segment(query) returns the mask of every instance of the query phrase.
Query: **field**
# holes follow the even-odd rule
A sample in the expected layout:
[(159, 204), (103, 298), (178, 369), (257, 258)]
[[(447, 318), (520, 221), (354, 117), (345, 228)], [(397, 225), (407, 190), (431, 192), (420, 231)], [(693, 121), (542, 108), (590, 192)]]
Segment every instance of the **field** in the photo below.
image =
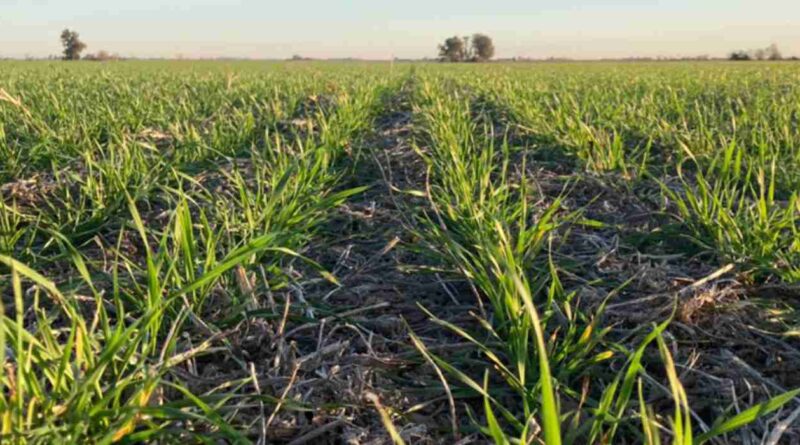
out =
[(606, 444), (798, 443), (800, 436), (800, 152), (800, 65), (789, 63), (658, 63), (422, 64), (401, 63), (131, 62), (0, 62), (0, 349), (6, 352), (0, 378), (0, 433), (3, 443), (391, 443)]

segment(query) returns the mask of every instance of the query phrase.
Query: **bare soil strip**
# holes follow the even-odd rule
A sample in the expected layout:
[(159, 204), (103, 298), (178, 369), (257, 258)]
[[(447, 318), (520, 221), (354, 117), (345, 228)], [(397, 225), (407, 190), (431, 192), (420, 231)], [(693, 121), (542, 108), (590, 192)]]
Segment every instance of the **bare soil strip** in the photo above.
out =
[[(286, 410), (276, 415), (269, 440), (284, 440), (291, 444), (312, 443), (382, 444), (392, 442), (376, 410), (375, 401), (398, 418), (396, 428), (408, 443), (453, 443), (451, 410), (439, 378), (420, 356), (409, 340), (409, 329), (430, 341), (434, 350), (455, 349), (464, 346), (430, 323), (418, 303), (446, 318), (466, 320), (474, 298), (466, 301), (454, 284), (438, 274), (420, 271), (431, 266), (405, 228), (411, 215), (404, 214), (405, 203), (397, 202), (405, 198), (390, 189), (387, 167), (413, 170), (417, 161), (410, 145), (411, 129), (411, 111), (406, 92), (402, 90), (387, 99), (386, 109), (377, 119), (375, 133), (364, 142), (363, 155), (349, 182), (344, 187), (369, 186), (368, 190), (350, 200), (331, 221), (311, 248), (311, 255), (338, 278), (339, 288), (317, 283), (295, 288), (294, 300), (308, 305), (307, 314), (314, 320), (301, 324), (287, 324), (277, 350), (294, 351), (292, 358), (287, 358), (274, 394), (286, 393), (286, 397), (316, 409), (303, 413)], [(315, 306), (323, 308), (334, 315), (313, 314)], [(295, 373), (290, 364), (300, 367)]]

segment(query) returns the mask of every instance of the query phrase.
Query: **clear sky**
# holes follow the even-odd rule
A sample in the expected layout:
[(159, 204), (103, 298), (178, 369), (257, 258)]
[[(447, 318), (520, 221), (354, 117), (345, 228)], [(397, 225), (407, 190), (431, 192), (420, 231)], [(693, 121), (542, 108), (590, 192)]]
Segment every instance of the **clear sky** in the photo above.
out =
[(0, 57), (44, 56), (60, 53), (59, 34), (65, 26), (79, 31), (90, 52), (102, 49), (127, 56), (156, 57), (218, 57), (284, 58), (296, 54), (312, 57), (413, 58), (436, 55), (436, 44), (449, 36), (484, 32), (494, 38), (498, 56), (597, 58), (635, 56), (724, 55), (731, 50), (757, 48), (777, 43), (784, 53), (800, 55), (800, 0), (393, 0), (171, 0), (0, 0)]

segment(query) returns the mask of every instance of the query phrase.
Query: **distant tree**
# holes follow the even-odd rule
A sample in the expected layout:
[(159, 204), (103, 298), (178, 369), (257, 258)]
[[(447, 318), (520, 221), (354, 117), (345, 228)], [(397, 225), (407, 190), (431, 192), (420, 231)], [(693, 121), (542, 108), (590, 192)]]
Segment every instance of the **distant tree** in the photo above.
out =
[(79, 35), (77, 32), (66, 29), (62, 31), (60, 39), (64, 48), (63, 55), (64, 53), (63, 60), (80, 60), (80, 53), (86, 48), (86, 44), (80, 40)]
[(769, 60), (782, 60), (783, 58), (781, 53), (775, 42), (768, 47), (766, 49), (766, 55)]
[(450, 62), (460, 62), (465, 60), (467, 55), (467, 48), (464, 39), (456, 35), (445, 40), (443, 44), (439, 45), (439, 54), (440, 60)]
[(739, 61), (754, 60), (762, 61), (765, 60), (782, 60), (783, 58), (782, 54), (776, 44), (772, 43), (769, 47), (746, 51), (741, 50), (731, 53), (729, 57), (730, 60), (741, 60)]
[(472, 55), (474, 61), (487, 61), (493, 58), (495, 53), (495, 48), (492, 39), (488, 36), (484, 34), (474, 34), (471, 39)]
[(104, 50), (101, 50), (94, 54), (87, 54), (84, 58), (85, 60), (96, 61), (104, 61), (119, 60), (121, 57), (117, 54), (112, 54)]
[(736, 61), (746, 61), (751, 60), (751, 57), (749, 53), (745, 51), (741, 50), (733, 52), (729, 55), (729, 60)]

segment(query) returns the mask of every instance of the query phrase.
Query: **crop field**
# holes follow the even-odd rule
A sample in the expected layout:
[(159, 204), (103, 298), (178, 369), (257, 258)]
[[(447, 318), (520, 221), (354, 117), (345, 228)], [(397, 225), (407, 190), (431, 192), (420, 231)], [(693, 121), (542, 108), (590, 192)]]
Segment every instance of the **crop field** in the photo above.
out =
[(103, 63), (0, 62), (0, 352), (0, 443), (512, 444), (800, 444), (800, 65), (793, 63), (503, 63), (454, 65), (417, 63), (124, 61)]

